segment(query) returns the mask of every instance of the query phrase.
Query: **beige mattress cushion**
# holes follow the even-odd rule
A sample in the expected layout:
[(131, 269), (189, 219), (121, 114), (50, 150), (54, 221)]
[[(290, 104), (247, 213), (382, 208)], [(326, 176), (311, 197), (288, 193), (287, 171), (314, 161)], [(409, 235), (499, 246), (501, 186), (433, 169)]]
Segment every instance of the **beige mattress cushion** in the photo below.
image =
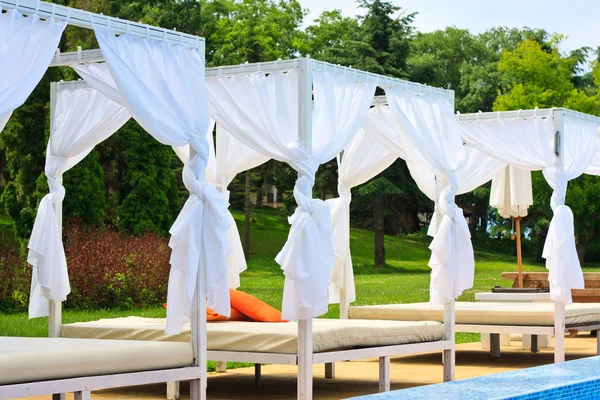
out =
[[(554, 303), (528, 303), (506, 302), (456, 302), (456, 324), (483, 325), (508, 325), (531, 326), (554, 326)], [(350, 319), (402, 320), (407, 321), (432, 320), (437, 321), (443, 321), (443, 307), (426, 303), (414, 303), (410, 304), (401, 304), (351, 307), (349, 313)], [(575, 325), (595, 323), (600, 323), (600, 303), (577, 303), (566, 306), (565, 315), (565, 325)]]
[(88, 339), (42, 338), (0, 337), (0, 384), (8, 384), (78, 377), (184, 367), (192, 364), (193, 359), (192, 349), (190, 343), (169, 343), (137, 341), (100, 340)]
[[(443, 336), (443, 325), (438, 322), (426, 321), (372, 321), (358, 320), (314, 319), (313, 324), (313, 349), (315, 353), (329, 350), (404, 344), (441, 340)], [(208, 350), (218, 350), (271, 353), (293, 354), (297, 353), (297, 322), (277, 323), (221, 321), (208, 323)], [(165, 319), (128, 317), (62, 325), (62, 333), (64, 337), (107, 339), (170, 341), (189, 341), (189, 324), (185, 325), (182, 334), (170, 336), (164, 334)]]

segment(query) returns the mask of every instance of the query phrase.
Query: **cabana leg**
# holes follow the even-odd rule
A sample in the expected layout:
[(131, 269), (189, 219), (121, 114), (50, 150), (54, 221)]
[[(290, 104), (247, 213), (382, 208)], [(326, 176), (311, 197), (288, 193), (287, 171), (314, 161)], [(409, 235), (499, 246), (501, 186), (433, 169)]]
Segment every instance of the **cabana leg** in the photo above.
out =
[(444, 340), (448, 340), (451, 341), (451, 348), (449, 349), (443, 350), (443, 378), (444, 382), (453, 381), (455, 374), (455, 302), (453, 301), (444, 304)]
[(539, 340), (538, 341), (539, 335), (531, 335), (531, 352), (536, 353), (540, 351)]
[(596, 336), (596, 354), (599, 355), (600, 355), (600, 330), (595, 330)]
[(74, 392), (74, 400), (89, 400), (91, 399), (91, 395), (90, 391), (80, 391), (78, 392)]
[(171, 382), (167, 382), (167, 400), (179, 400), (180, 398), (180, 382), (178, 381), (169, 381)]
[(379, 357), (379, 392), (389, 392), (391, 387), (390, 382), (390, 356)]
[(62, 393), (63, 394), (53, 394), (52, 396), (52, 400), (66, 400), (66, 394)]
[(223, 361), (220, 361), (216, 362), (216, 372), (220, 373), (224, 373), (227, 372), (227, 362)]
[(254, 368), (255, 366), (255, 371), (254, 382), (255, 388), (259, 388), (262, 387), (262, 373), (261, 366), (263, 366), (259, 363), (255, 363)]
[(334, 379), (335, 377), (335, 363), (325, 363), (325, 378), (328, 379)]
[(565, 362), (565, 322), (564, 318), (565, 312), (565, 308), (564, 304), (559, 303), (555, 303), (554, 327), (555, 335), (554, 358), (554, 363)]
[(490, 336), (490, 356), (493, 358), (500, 358), (501, 349), (500, 348), (500, 334), (498, 333), (491, 333)]
[(298, 320), (298, 366), (297, 395), (298, 399), (307, 400), (311, 400), (313, 395), (312, 368), (313, 364), (312, 359), (313, 344), (312, 343), (312, 319)]

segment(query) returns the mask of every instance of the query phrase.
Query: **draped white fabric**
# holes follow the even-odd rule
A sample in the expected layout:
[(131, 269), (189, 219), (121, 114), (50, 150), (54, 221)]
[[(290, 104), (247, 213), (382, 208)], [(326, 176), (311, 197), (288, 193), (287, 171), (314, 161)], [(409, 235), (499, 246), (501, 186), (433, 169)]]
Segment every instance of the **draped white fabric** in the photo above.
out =
[[(431, 245), (432, 253), (429, 265), (432, 269), (431, 292), (431, 302), (443, 303), (458, 296), (463, 290), (472, 287), (474, 262), (468, 227), (460, 209), (454, 203), (454, 195), (468, 192), (490, 180), (504, 164), (468, 145), (463, 146), (454, 118), (451, 103), (439, 98), (421, 96), (399, 91), (395, 93), (388, 93), (390, 106), (379, 106), (371, 109), (364, 125), (371, 138), (400, 158), (405, 159), (412, 176), (421, 190), (436, 203), (436, 208), (429, 232), (435, 238)], [(437, 234), (443, 228), (442, 236)], [(456, 248), (456, 258), (452, 255)]]
[(580, 119), (572, 118), (567, 115), (564, 120), (564, 125), (562, 153), (554, 165), (543, 170), (546, 180), (553, 189), (551, 200), (551, 205), (554, 215), (551, 221), (543, 251), (543, 256), (546, 260), (546, 265), (549, 271), (549, 278), (551, 297), (555, 302), (566, 304), (572, 304), (571, 289), (584, 289), (584, 279), (577, 253), (574, 232), (574, 220), (572, 211), (565, 203), (566, 194), (568, 181), (576, 178), (586, 171), (594, 156), (598, 130), (598, 125)]
[(551, 299), (558, 303), (571, 304), (571, 289), (583, 288), (583, 277), (577, 256), (574, 237), (573, 214), (569, 207), (564, 205), (568, 180), (573, 179), (587, 170), (594, 156), (597, 131), (597, 126), (576, 118), (570, 118), (567, 114), (561, 138), (564, 142), (562, 153), (558, 158), (555, 154), (554, 119), (535, 116), (530, 118), (500, 119), (460, 123), (464, 139), (482, 151), (505, 162), (510, 165), (527, 171), (542, 169), (547, 181), (554, 190), (551, 201), (551, 205), (554, 213), (549, 229), (543, 253), (549, 273)]
[(587, 174), (593, 175), (600, 176), (600, 126), (597, 127), (597, 133), (598, 131), (595, 147), (595, 152), (594, 156), (591, 161), (590, 164), (585, 172)]
[(356, 81), (346, 77), (318, 71), (313, 71), (314, 105), (313, 118), (312, 155), (308, 154), (299, 142), (298, 127), (298, 77), (296, 69), (287, 73), (275, 72), (267, 76), (263, 73), (229, 78), (221, 76), (207, 81), (210, 109), (211, 114), (222, 127), (247, 146), (269, 157), (290, 164), (300, 175), (293, 190), (298, 207), (289, 220), (292, 226), (286, 243), (276, 259), (284, 271), (285, 278), (282, 312), (283, 318), (293, 320), (317, 317), (327, 312), (328, 304), (328, 287), (335, 262), (335, 255), (331, 217), (329, 206), (326, 202), (310, 198), (315, 174), (319, 165), (332, 159), (347, 145), (359, 128), (373, 98), (375, 86)]
[(117, 38), (112, 29), (95, 26), (95, 33), (107, 65), (119, 91), (124, 99), (130, 112), (140, 125), (161, 143), (173, 146), (191, 145), (190, 157), (184, 165), (183, 182), (191, 194), (170, 231), (171, 237), (169, 244), (172, 249), (168, 294), (167, 327), (166, 332), (170, 334), (179, 333), (190, 312), (200, 266), (204, 267), (205, 275), (202, 279), (209, 306), (222, 315), (229, 315), (230, 306), (227, 279), (227, 256), (229, 252), (227, 209), (227, 203), (212, 183), (204, 182), (205, 169), (210, 151), (206, 135), (209, 127), (208, 109), (206, 99), (204, 62), (196, 51), (180, 46), (122, 35)]
[[(222, 194), (228, 198), (229, 194), (227, 187), (238, 173), (254, 168), (268, 161), (270, 158), (262, 154), (245, 145), (226, 131), (223, 127), (217, 124), (216, 133), (216, 140), (217, 144), (216, 149), (216, 184), (220, 189)], [(228, 277), (229, 287), (237, 289), (240, 285), (240, 274), (247, 269), (247, 265), (239, 232), (233, 216), (230, 213), (228, 217), (230, 223), (230, 227), (228, 233), (231, 249), (227, 259), (228, 263)]]
[(528, 207), (532, 205), (533, 201), (531, 177), (532, 172), (508, 165), (502, 170), (492, 179), (492, 183), (490, 197), (490, 206), (494, 207), (503, 218), (520, 217), (524, 217), (527, 215)]
[(0, 132), (2, 131), (13, 111), (24, 103), (41, 79), (47, 69), (58, 46), (62, 34), (67, 22), (59, 22), (52, 19), (42, 20), (36, 14), (26, 17), (14, 10), (9, 10), (4, 13), (0, 12), (0, 71), (2, 78), (0, 82)]
[(362, 128), (344, 150), (343, 155), (338, 157), (338, 188), (339, 198), (325, 200), (330, 205), (334, 235), (336, 263), (332, 275), (332, 281), (329, 287), (329, 303), (339, 303), (341, 299), (341, 290), (345, 289), (347, 303), (355, 301), (356, 297), (350, 246), (350, 214), (351, 188), (366, 182), (390, 166), (397, 157), (394, 153), (381, 145), (369, 134)]
[(104, 96), (94, 89), (62, 90), (58, 92), (54, 119), (51, 123), (53, 127), (47, 150), (45, 170), (50, 192), (40, 202), (28, 247), (28, 262), (33, 266), (29, 313), (29, 318), (48, 316), (48, 300), (64, 301), (70, 290), (66, 260), (54, 205), (60, 205), (65, 195), (65, 190), (62, 184), (62, 175), (80, 161), (98, 144), (118, 130), (130, 117), (128, 110)]

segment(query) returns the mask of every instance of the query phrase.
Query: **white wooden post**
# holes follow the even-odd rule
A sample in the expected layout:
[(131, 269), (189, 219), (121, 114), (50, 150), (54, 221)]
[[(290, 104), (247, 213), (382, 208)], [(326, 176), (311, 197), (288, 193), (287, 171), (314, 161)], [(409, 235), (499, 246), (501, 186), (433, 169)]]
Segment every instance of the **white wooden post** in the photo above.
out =
[(443, 377), (444, 381), (453, 381), (455, 378), (455, 302), (453, 299), (452, 301), (444, 304), (444, 340), (451, 340), (451, 348), (443, 351)]
[[(555, 363), (557, 363), (565, 361), (565, 342), (564, 338), (565, 330), (565, 306), (561, 303), (555, 303), (554, 322), (555, 341), (554, 358)], [(557, 163), (563, 163), (564, 145), (564, 141), (563, 137), (564, 133), (564, 111), (560, 109), (553, 110), (553, 115), (555, 138), (555, 151), (557, 158)]]
[[(304, 149), (309, 158), (312, 154), (312, 75), (313, 61), (310, 59), (301, 59), (299, 62), (299, 75), (298, 102), (299, 106), (298, 113), (298, 139), (300, 144)], [(312, 319), (298, 320), (298, 364), (297, 393), (298, 399), (311, 400), (313, 395), (313, 382), (312, 369), (313, 363), (312, 356), (313, 352), (312, 337)], [(304, 194), (312, 198), (312, 192)]]
[(391, 387), (390, 376), (390, 356), (384, 356), (379, 358), (379, 392), (389, 392)]
[(78, 392), (74, 392), (74, 400), (89, 400), (91, 399), (91, 395), (90, 391), (80, 391)]
[(167, 388), (167, 400), (179, 400), (180, 398), (180, 382), (178, 381), (169, 381), (166, 386)]
[[(201, 378), (190, 381), (190, 398), (193, 400), (206, 400), (207, 375), (206, 371), (207, 357), (207, 341), (206, 302), (206, 296), (204, 283), (205, 271), (206, 267), (203, 262), (201, 257), (196, 283), (196, 291), (192, 302), (191, 319), (191, 341), (194, 359), (194, 366), (202, 368)], [(205, 171), (203, 168), (196, 178), (204, 182), (205, 176)], [(190, 145), (190, 160), (195, 156), (196, 152)]]
[[(62, 314), (62, 302), (59, 301), (49, 300), (48, 337), (56, 338), (61, 336)], [(54, 120), (58, 93), (59, 87), (59, 83), (52, 82), (50, 85), (50, 137), (52, 138), (54, 131)], [(53, 203), (53, 208), (55, 213), (57, 225), (59, 232), (59, 236), (62, 241), (62, 202), (60, 203)], [(52, 400), (66, 400), (66, 394), (62, 394), (52, 394)], [(62, 185), (62, 177), (60, 177), (60, 182)]]

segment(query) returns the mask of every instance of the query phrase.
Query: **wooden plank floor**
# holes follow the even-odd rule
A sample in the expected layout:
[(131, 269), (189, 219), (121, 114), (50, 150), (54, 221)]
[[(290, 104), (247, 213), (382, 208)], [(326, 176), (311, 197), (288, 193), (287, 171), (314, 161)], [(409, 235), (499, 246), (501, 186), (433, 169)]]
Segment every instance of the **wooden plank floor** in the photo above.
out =
[[(254, 368), (233, 369), (224, 374), (210, 373), (208, 380), (208, 399), (282, 400), (296, 398), (296, 368), (292, 366), (263, 365), (263, 387), (258, 389), (254, 387)], [(552, 349), (542, 349), (541, 353), (534, 354), (519, 348), (520, 342), (512, 342), (512, 347), (502, 347), (502, 355), (500, 359), (490, 359), (488, 351), (481, 349), (480, 343), (473, 343), (457, 345), (457, 357), (456, 380), (553, 363)], [(378, 360), (366, 360), (340, 363), (336, 364), (336, 379), (324, 379), (324, 365), (315, 366), (313, 371), (315, 376), (314, 399), (338, 399), (373, 393), (378, 391)], [(441, 354), (425, 354), (392, 359), (391, 370), (392, 390), (434, 383), (442, 382)], [(92, 394), (92, 399), (104, 400), (165, 399), (165, 388), (163, 384), (114, 390), (97, 391)], [(567, 360), (588, 356), (595, 355), (596, 339), (581, 333), (577, 338), (566, 338)], [(185, 383), (182, 387), (182, 399), (189, 399), (188, 390)], [(50, 400), (50, 396), (29, 397), (27, 400)], [(70, 394), (67, 399), (73, 399)]]

